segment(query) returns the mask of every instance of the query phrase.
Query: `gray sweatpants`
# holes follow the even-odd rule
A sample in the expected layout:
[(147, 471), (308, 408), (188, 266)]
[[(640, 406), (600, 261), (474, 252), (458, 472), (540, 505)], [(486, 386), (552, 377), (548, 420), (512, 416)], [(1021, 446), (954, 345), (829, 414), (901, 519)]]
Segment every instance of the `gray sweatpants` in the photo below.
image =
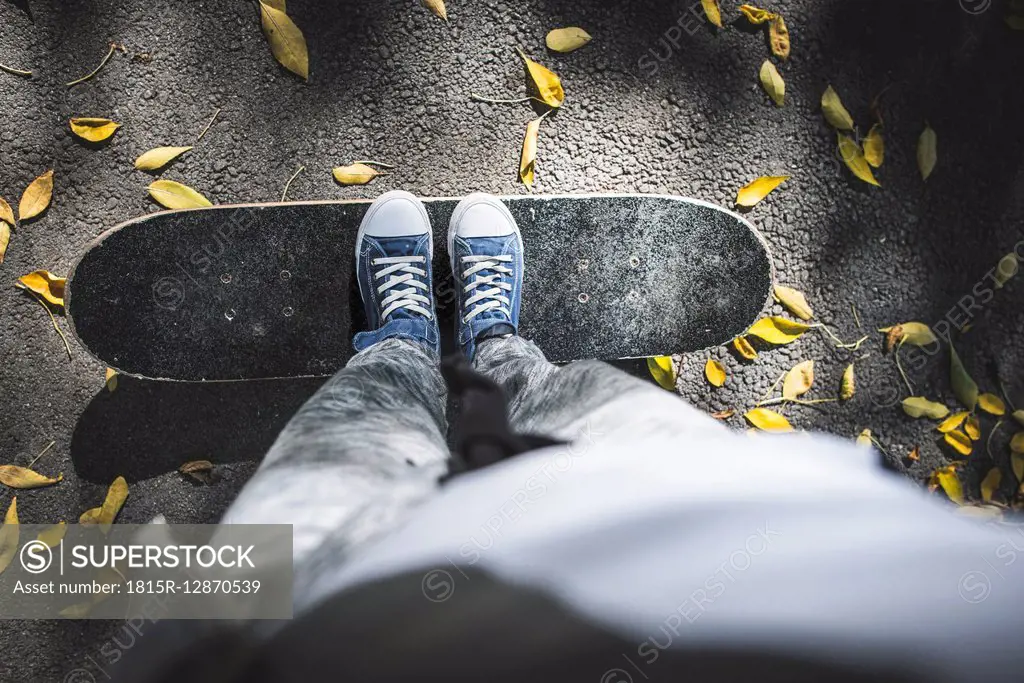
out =
[[(390, 338), (356, 355), (299, 410), (277, 439), (255, 475), (225, 515), (223, 523), (273, 523), (294, 525), (295, 612), (322, 597), (309, 589), (334, 570), (362, 544), (399, 526), (412, 509), (436, 492), (449, 455), (445, 437), (446, 387), (439, 369), (439, 358), (420, 344)], [(509, 400), (511, 425), (515, 431), (541, 434), (569, 442), (568, 449), (585, 449), (595, 435), (628, 440), (630, 434), (650, 436), (660, 433), (681, 439), (698, 431), (717, 431), (725, 428), (668, 392), (598, 361), (583, 361), (560, 367), (550, 364), (534, 344), (516, 336), (484, 340), (479, 346), (473, 366), (502, 386)]]

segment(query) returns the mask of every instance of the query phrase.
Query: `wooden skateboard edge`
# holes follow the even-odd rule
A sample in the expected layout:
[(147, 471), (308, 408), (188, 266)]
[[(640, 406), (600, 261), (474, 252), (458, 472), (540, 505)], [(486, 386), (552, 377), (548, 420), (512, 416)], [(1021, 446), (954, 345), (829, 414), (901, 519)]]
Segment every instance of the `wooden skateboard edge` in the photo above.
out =
[[(222, 383), (324, 378), (332, 375), (311, 374), (253, 378), (188, 380), (165, 377), (155, 377), (122, 370), (96, 355), (77, 331), (72, 311), (74, 277), (78, 267), (91, 250), (102, 245), (104, 241), (117, 232), (132, 225), (170, 214), (265, 207), (372, 203), (375, 199), (354, 198), (279, 202), (252, 202), (216, 205), (186, 209), (165, 209), (123, 221), (105, 230), (89, 241), (74, 261), (66, 276), (65, 303), (66, 318), (70, 332), (79, 345), (90, 357), (121, 375), (141, 380), (186, 383)], [(560, 200), (575, 199), (641, 197), (674, 201), (703, 206), (729, 215), (747, 227), (764, 249), (769, 265), (769, 288), (759, 312), (751, 324), (766, 314), (773, 301), (772, 292), (776, 283), (776, 268), (771, 247), (761, 231), (743, 216), (735, 211), (704, 200), (677, 195), (654, 193), (607, 192), (603, 193), (574, 193), (535, 195), (496, 195), (503, 202), (510, 199)], [(465, 196), (445, 197), (419, 197), (423, 201), (458, 201)], [(724, 345), (737, 335), (730, 335), (726, 339), (686, 353), (690, 353)], [(603, 360), (632, 360), (644, 358), (649, 356), (626, 356), (621, 358)], [(669, 352), (662, 355), (671, 355), (678, 352)]]

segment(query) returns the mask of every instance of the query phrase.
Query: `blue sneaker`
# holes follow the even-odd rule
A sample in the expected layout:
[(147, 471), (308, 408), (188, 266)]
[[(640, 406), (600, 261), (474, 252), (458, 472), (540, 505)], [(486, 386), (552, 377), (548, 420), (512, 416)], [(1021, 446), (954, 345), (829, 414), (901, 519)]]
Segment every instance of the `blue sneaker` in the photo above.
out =
[(404, 191), (390, 191), (377, 198), (366, 211), (359, 228), (356, 243), (356, 274), (370, 330), (356, 334), (353, 344), (357, 352), (385, 339), (400, 338), (412, 340), (439, 352), (440, 346), (432, 286), (432, 265), (433, 243), (431, 226), (424, 205), (413, 195)]
[(462, 200), (454, 210), (449, 226), (448, 243), (452, 272), (458, 287), (459, 299), (458, 341), (466, 356), (472, 360), (477, 342), (484, 338), (517, 334), (524, 269), (523, 244), (518, 226), (505, 205), (493, 195), (474, 193)]

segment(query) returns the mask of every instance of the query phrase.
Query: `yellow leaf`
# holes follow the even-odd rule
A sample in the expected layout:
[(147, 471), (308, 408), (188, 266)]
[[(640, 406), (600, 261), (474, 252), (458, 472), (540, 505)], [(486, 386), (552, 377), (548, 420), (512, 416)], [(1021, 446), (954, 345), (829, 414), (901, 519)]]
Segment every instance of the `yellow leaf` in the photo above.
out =
[(65, 290), (66, 278), (60, 278), (45, 270), (38, 270), (18, 278), (17, 287), (28, 289), (40, 295), (50, 303), (59, 306), (65, 305), (63, 299)]
[(947, 407), (939, 403), (931, 401), (923, 397), (909, 397), (903, 400), (902, 405), (904, 412), (908, 415), (914, 418), (927, 417), (933, 419), (943, 419), (950, 413)]
[(647, 363), (648, 369), (651, 375), (662, 388), (671, 391), (675, 391), (676, 385), (676, 371), (671, 356), (647, 357)]
[(759, 202), (782, 183), (791, 176), (762, 176), (749, 183), (738, 191), (736, 200), (736, 204), (745, 207), (751, 207), (755, 205)]
[(20, 534), (20, 528), (17, 514), (16, 497), (14, 497), (6, 513), (3, 525), (0, 528), (0, 574), (2, 574), (10, 564), (18, 550)]
[(765, 60), (761, 67), (759, 74), (760, 81), (763, 87), (775, 104), (779, 107), (784, 106), (785, 92), (785, 83), (774, 64), (769, 60)]
[(333, 168), (333, 178), (340, 184), (346, 186), (367, 184), (373, 179), (382, 173), (371, 167), (362, 163), (357, 163), (347, 166)]
[(785, 399), (793, 400), (806, 393), (810, 389), (814, 379), (814, 363), (812, 359), (799, 363), (788, 371), (784, 379), (782, 395)]
[(718, 4), (718, 0), (701, 0), (704, 12), (709, 22), (719, 28), (723, 27), (721, 16), (721, 12)]
[(65, 535), (67, 530), (66, 523), (62, 521), (41, 531), (37, 536), (37, 540), (45, 543), (48, 547), (53, 548), (60, 544)]
[(804, 295), (799, 291), (795, 289), (780, 285), (775, 285), (773, 289), (773, 295), (776, 301), (780, 303), (795, 316), (803, 320), (810, 320), (813, 316), (813, 312)]
[(937, 160), (937, 136), (934, 130), (926, 124), (925, 128), (919, 137), (917, 151), (917, 159), (919, 170), (923, 180), (927, 180), (934, 170)]
[(14, 226), (16, 221), (14, 215), (13, 210), (7, 201), (0, 197), (0, 221), (9, 224), (10, 226)]
[(754, 408), (746, 413), (744, 416), (753, 426), (763, 431), (770, 432), (792, 432), (794, 429), (785, 417), (775, 412), (765, 408)]
[(1024, 454), (1024, 432), (1017, 432), (1011, 439), (1010, 445), (1011, 451), (1015, 453)]
[(823, 94), (821, 100), (821, 107), (824, 115), (829, 124), (838, 130), (843, 131), (852, 131), (854, 127), (853, 119), (842, 103), (836, 91), (829, 85)]
[(9, 487), (19, 489), (29, 489), (47, 486), (57, 483), (62, 480), (62, 475), (58, 475), (55, 479), (40, 474), (30, 469), (25, 468), (13, 465), (0, 465), (0, 482)]
[(936, 428), (940, 433), (946, 433), (958, 428), (968, 416), (970, 412), (963, 411), (951, 415), (941, 422)]
[(919, 446), (915, 445), (907, 455), (908, 459), (915, 462), (919, 461), (920, 457)]
[(529, 59), (523, 52), (518, 51), (525, 64), (532, 89), (536, 92), (538, 97), (547, 105), (556, 108), (560, 106), (564, 100), (564, 92), (559, 79), (556, 74), (535, 61)]
[(554, 29), (547, 34), (545, 41), (548, 48), (556, 52), (567, 53), (575, 50), (589, 43), (592, 38), (585, 30), (579, 27), (565, 27), (567, 28)]
[(49, 206), (52, 197), (54, 172), (50, 170), (33, 180), (24, 192), (20, 200), (18, 212), (20, 220), (24, 221), (39, 215)]
[(772, 53), (781, 59), (787, 59), (790, 54), (790, 38), (789, 33), (783, 18), (781, 15), (776, 15), (770, 20), (769, 27), (769, 42)]
[(980, 488), (982, 499), (986, 502), (991, 502), (993, 496), (1000, 486), (1001, 480), (1001, 471), (996, 468), (991, 468), (980, 484)]
[(9, 244), (11, 233), (10, 225), (4, 221), (0, 221), (0, 264), (2, 264)]
[(867, 162), (859, 145), (851, 138), (841, 133), (837, 134), (838, 140), (838, 147), (840, 155), (846, 165), (856, 177), (867, 183), (880, 187), (880, 184), (874, 176), (870, 166)]
[(82, 514), (79, 520), (81, 524), (95, 524), (100, 525), (102, 531), (106, 534), (121, 509), (128, 495), (128, 485), (123, 477), (118, 476), (109, 487), (104, 502), (100, 507), (91, 509)]
[(148, 187), (149, 193), (153, 199), (168, 209), (185, 209), (207, 207), (212, 206), (211, 202), (203, 195), (190, 187), (174, 181), (161, 179), (153, 182)]
[(1011, 252), (1005, 256), (998, 262), (994, 276), (996, 289), (1002, 288), (1004, 284), (1017, 274), (1019, 267), (1019, 260), (1015, 252)]
[(951, 383), (954, 394), (957, 398), (968, 410), (973, 411), (977, 403), (979, 390), (976, 384), (966, 371), (954, 347), (950, 343), (950, 363)]
[(1024, 455), (1017, 453), (1011, 453), (1011, 464), (1013, 472), (1018, 482), (1024, 483)]
[(856, 440), (856, 445), (862, 447), (871, 447), (873, 443), (872, 435), (870, 429), (865, 428), (857, 437)]
[(136, 169), (145, 171), (158, 170), (182, 154), (192, 149), (192, 146), (179, 147), (165, 146), (152, 149), (139, 156), (134, 163)]
[(743, 336), (739, 336), (733, 339), (733, 345), (739, 355), (748, 360), (754, 360), (758, 355), (756, 351), (747, 339)]
[(118, 382), (118, 375), (116, 371), (108, 367), (105, 374), (105, 385), (108, 391), (112, 392), (116, 390)]
[(935, 471), (932, 475), (931, 480), (936, 485), (941, 486), (946, 495), (950, 500), (958, 505), (964, 505), (964, 499), (962, 486), (957, 476), (955, 466), (951, 465)]
[(447, 21), (447, 14), (444, 0), (423, 0), (423, 4), (437, 16), (446, 21)]
[(916, 346), (923, 347), (938, 341), (931, 328), (924, 324), (919, 322), (907, 322), (895, 326), (879, 329), (879, 332), (888, 333), (895, 331), (899, 333), (897, 336), (901, 344), (907, 343)]
[(1006, 412), (1006, 408), (1005, 404), (1000, 397), (990, 393), (983, 393), (978, 396), (978, 406), (984, 411), (995, 416), (1003, 416)]
[(801, 322), (792, 321), (778, 316), (770, 316), (757, 321), (748, 331), (748, 335), (757, 337), (767, 342), (778, 345), (782, 345), (790, 343), (798, 338), (811, 327)]
[(776, 16), (774, 13), (749, 5), (744, 4), (739, 7), (739, 10), (747, 19), (751, 24), (759, 25), (771, 20)]
[(121, 125), (108, 119), (102, 118), (72, 118), (70, 121), (70, 126), (73, 133), (77, 136), (91, 142), (98, 142), (103, 141), (111, 137)]
[(843, 400), (849, 400), (855, 395), (856, 387), (854, 365), (852, 362), (845, 370), (841, 378), (840, 393), (840, 398)]
[(528, 186), (532, 186), (534, 179), (535, 166), (539, 128), (543, 116), (533, 120), (528, 123), (522, 146), (519, 174), (521, 181)]
[(83, 512), (79, 519), (79, 523), (83, 525), (94, 525), (99, 523), (100, 515), (102, 511), (102, 507), (95, 507)]
[(1012, 413), (1012, 416), (1015, 421), (1022, 426), (1024, 426), (1024, 409), (1020, 409), (1022, 410), (1017, 410)]
[(260, 0), (265, 4), (278, 10), (282, 12), (287, 12), (286, 5), (286, 0)]
[(880, 124), (875, 124), (870, 130), (863, 145), (865, 161), (876, 169), (882, 165), (884, 158), (884, 139), (882, 133), (882, 128)]
[(972, 441), (978, 441), (981, 437), (980, 420), (974, 415), (969, 415), (966, 419), (963, 428), (964, 431)]
[(706, 363), (704, 372), (707, 379), (710, 384), (716, 387), (721, 387), (724, 383), (726, 379), (726, 371), (724, 366), (720, 361), (713, 359), (709, 359)]
[(308, 80), (309, 71), (307, 46), (302, 32), (284, 12), (262, 1), (260, 2), (262, 27), (270, 46), (273, 55), (278, 62), (287, 69), (301, 77)]

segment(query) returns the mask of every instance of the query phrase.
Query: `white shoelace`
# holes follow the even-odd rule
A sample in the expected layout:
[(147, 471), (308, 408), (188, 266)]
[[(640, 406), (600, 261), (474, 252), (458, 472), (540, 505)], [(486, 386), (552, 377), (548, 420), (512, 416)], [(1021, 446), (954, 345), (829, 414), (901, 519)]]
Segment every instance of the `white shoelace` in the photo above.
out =
[(400, 285), (408, 285), (404, 288), (393, 291), (381, 300), (382, 311), (381, 318), (385, 319), (393, 312), (403, 308), (416, 312), (428, 319), (432, 319), (429, 297), (416, 291), (417, 289), (429, 292), (429, 286), (417, 278), (426, 278), (427, 270), (411, 265), (425, 263), (427, 257), (411, 255), (409, 256), (383, 257), (371, 260), (371, 266), (384, 265), (374, 275), (376, 281), (388, 277), (377, 289), (378, 294), (382, 294)]
[[(475, 275), (474, 279), (464, 286), (463, 291), (466, 295), (476, 290), (465, 302), (465, 306), (469, 311), (462, 320), (467, 323), (476, 316), (485, 311), (496, 309), (511, 318), (510, 299), (501, 292), (512, 290), (512, 285), (499, 280), (502, 274), (513, 274), (513, 269), (499, 264), (512, 262), (512, 255), (472, 255), (461, 257), (462, 266), (471, 265), (461, 273), (463, 280)], [(493, 270), (493, 274), (481, 276), (476, 274), (484, 270)]]

